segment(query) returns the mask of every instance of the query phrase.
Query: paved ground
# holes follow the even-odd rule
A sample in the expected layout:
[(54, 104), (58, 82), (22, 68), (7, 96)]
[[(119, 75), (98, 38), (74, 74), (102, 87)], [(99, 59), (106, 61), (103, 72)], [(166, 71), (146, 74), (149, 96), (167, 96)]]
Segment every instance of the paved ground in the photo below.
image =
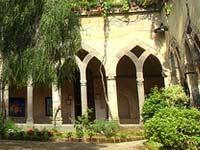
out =
[(23, 141), (0, 141), (0, 150), (142, 150), (143, 142), (145, 141), (139, 141), (122, 143), (112, 144), (101, 144), (83, 143), (61, 143), (45, 142), (41, 142)]

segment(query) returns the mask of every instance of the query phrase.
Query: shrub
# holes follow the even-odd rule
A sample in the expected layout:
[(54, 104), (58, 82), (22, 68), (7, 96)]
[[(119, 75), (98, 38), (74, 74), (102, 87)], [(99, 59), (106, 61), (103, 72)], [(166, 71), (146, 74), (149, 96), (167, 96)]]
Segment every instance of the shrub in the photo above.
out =
[(119, 128), (118, 122), (114, 121), (97, 120), (96, 120), (92, 126), (92, 128), (96, 134), (97, 133), (103, 135), (107, 137), (111, 137), (114, 136)]
[(182, 87), (178, 85), (174, 85), (169, 87), (161, 89), (160, 90), (157, 88), (152, 89), (151, 93), (146, 97), (145, 102), (143, 108), (142, 114), (143, 120), (144, 122), (149, 119), (151, 118), (162, 109), (166, 107), (170, 107), (174, 106), (179, 107), (187, 107), (189, 104), (189, 99), (185, 93)]
[(178, 150), (184, 150), (186, 149), (195, 150), (200, 148), (200, 112), (196, 109), (190, 109), (170, 108), (164, 108), (151, 119), (147, 121), (144, 125), (145, 133), (145, 137), (150, 141), (161, 144), (161, 148), (163, 149)]
[(76, 136), (77, 138), (81, 138), (84, 137), (84, 133), (83, 129), (79, 128), (76, 128)]
[(106, 136), (106, 137), (110, 137), (114, 136), (119, 128), (118, 122), (114, 121), (109, 121), (101, 120), (91, 121), (90, 117), (90, 113), (92, 113), (92, 111), (93, 110), (89, 109), (86, 114), (83, 115), (78, 117), (79, 118), (75, 121), (75, 125), (74, 126), (76, 130), (76, 136), (80, 138), (84, 136), (86, 134), (90, 136), (90, 138), (96, 134), (100, 134)]
[(119, 133), (118, 132), (117, 137), (119, 137), (123, 139), (129, 138), (129, 134), (127, 133)]
[(18, 135), (21, 130), (18, 128), (12, 120), (9, 119), (4, 121), (6, 122), (4, 123), (2, 129), (3, 127), (2, 134), (5, 138), (12, 139), (19, 139)]
[(75, 124), (74, 126), (76, 130), (76, 136), (80, 138), (82, 137), (91, 130), (92, 130), (92, 127), (93, 121), (91, 121), (90, 114), (93, 112), (92, 109), (88, 109), (86, 113), (81, 116), (78, 116), (77, 120), (75, 120)]
[(66, 136), (68, 139), (72, 137), (73, 136), (73, 132), (68, 132), (67, 131)]

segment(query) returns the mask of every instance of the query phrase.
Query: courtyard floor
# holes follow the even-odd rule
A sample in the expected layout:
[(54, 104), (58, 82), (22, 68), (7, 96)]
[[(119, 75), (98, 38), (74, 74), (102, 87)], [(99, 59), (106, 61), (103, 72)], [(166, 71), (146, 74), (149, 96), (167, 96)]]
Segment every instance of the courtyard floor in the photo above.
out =
[(0, 150), (142, 150), (144, 149), (143, 146), (144, 141), (138, 141), (121, 143), (113, 144), (102, 144), (84, 143), (67, 143), (61, 142), (63, 143), (55, 142), (43, 142), (25, 141), (6, 141), (2, 140), (4, 141), (0, 141)]

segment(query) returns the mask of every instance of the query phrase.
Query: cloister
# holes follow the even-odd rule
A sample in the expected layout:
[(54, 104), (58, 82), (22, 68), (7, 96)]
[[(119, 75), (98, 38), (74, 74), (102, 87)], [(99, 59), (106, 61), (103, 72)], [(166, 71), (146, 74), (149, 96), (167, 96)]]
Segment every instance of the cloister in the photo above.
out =
[[(132, 48), (125, 50), (121, 50), (115, 57), (109, 58), (109, 62), (113, 65), (105, 65), (102, 70), (103, 70), (109, 103), (111, 107), (109, 110), (106, 103), (99, 69), (101, 62), (101, 56), (94, 52), (94, 51), (83, 44), (83, 49), (78, 52), (76, 57), (78, 69), (74, 81), (70, 81), (66, 80), (59, 93), (59, 91), (55, 85), (52, 85), (52, 88), (38, 87), (33, 87), (30, 83), (26, 88), (18, 89), (14, 86), (9, 86), (8, 95), (10, 100), (17, 98), (23, 99), (26, 101), (25, 105), (24, 116), (17, 117), (15, 116), (11, 117), (18, 123), (37, 124), (51, 124), (53, 115), (48, 112), (50, 108), (46, 107), (52, 107), (53, 109), (52, 114), (61, 106), (60, 116), (57, 116), (57, 122), (65, 124), (72, 124), (76, 117), (86, 112), (87, 108), (91, 108), (94, 110), (93, 119), (105, 119), (109, 118), (109, 111), (115, 120), (119, 120), (121, 124), (139, 124), (141, 120), (140, 114), (144, 102), (145, 94), (149, 93), (151, 88), (156, 87), (164, 87), (164, 83), (168, 81), (165, 78), (162, 65), (164, 59), (160, 56), (155, 54), (153, 49), (150, 51), (146, 50), (138, 45)], [(9, 103), (9, 110), (10, 112), (12, 103)], [(53, 103), (48, 105), (48, 99)], [(61, 93), (61, 102), (60, 99), (60, 95)]]
[[(33, 87), (30, 81), (26, 88), (19, 89), (12, 85), (6, 85), (3, 96), (6, 103), (6, 109), (8, 116), (18, 123), (24, 125), (51, 125), (55, 124), (64, 125), (73, 124), (76, 117), (86, 112), (89, 107), (93, 109), (92, 119), (108, 119), (112, 116), (114, 120), (119, 120), (120, 124), (140, 124), (142, 121), (141, 113), (145, 97), (153, 87), (157, 86), (159, 88), (174, 84), (174, 78), (177, 77), (176, 82), (182, 79), (176, 61), (172, 59), (171, 54), (168, 49), (165, 35), (154, 34), (153, 30), (163, 21), (160, 12), (136, 12), (129, 15), (129, 20), (122, 15), (109, 16), (109, 34), (108, 39), (105, 39), (104, 30), (103, 18), (100, 16), (82, 16), (81, 21), (81, 26), (82, 48), (77, 52), (76, 56), (77, 70), (74, 76), (74, 80), (66, 80), (62, 87), (58, 90), (56, 83), (49, 87)], [(100, 71), (101, 60), (105, 57), (105, 62), (102, 70), (104, 78), (102, 83)], [(105, 85), (109, 106), (107, 105), (103, 85)], [(105, 40), (108, 42), (105, 50)]]

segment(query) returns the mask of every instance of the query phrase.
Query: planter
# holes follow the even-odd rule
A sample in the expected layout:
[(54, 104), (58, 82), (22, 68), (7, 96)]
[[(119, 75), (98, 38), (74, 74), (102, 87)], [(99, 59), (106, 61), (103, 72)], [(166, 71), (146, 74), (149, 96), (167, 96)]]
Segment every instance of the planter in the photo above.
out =
[(98, 143), (106, 143), (107, 139), (104, 137), (100, 137), (98, 141), (100, 142)]
[(120, 143), (121, 141), (121, 139), (119, 138), (115, 138), (115, 143)]

